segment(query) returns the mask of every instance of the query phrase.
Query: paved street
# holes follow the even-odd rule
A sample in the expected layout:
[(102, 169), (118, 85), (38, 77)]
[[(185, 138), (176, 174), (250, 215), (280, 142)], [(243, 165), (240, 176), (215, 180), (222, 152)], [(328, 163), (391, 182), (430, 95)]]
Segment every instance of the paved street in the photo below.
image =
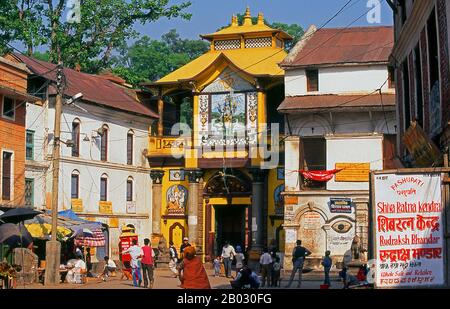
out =
[[(101, 279), (91, 278), (89, 280), (86, 284), (72, 284), (64, 283), (57, 287), (61, 289), (133, 289), (133, 283), (129, 280), (120, 280), (120, 273), (116, 273), (119, 276), (110, 278), (107, 282), (103, 282)], [(154, 289), (180, 289), (179, 285), (180, 283), (178, 279), (173, 278), (169, 270), (163, 269), (155, 270), (155, 280)], [(304, 274), (303, 278), (302, 289), (319, 289), (323, 279), (321, 272)], [(230, 289), (229, 280), (225, 277), (214, 277), (213, 270), (207, 269), (211, 285), (215, 289)], [(40, 284), (31, 284), (33, 285), (19, 286), (16, 288), (20, 289), (37, 289), (48, 288)], [(332, 276), (332, 289), (342, 289), (342, 283), (338, 281), (337, 276)], [(288, 276), (284, 276), (281, 284), (282, 288), (286, 285)], [(293, 282), (292, 287), (296, 288), (296, 282)]]

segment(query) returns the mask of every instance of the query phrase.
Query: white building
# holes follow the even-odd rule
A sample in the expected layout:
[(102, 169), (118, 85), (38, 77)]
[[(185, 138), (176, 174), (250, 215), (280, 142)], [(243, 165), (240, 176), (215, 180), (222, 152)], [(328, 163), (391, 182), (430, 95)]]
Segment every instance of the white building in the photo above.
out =
[[(84, 96), (74, 105), (63, 104), (61, 123), (61, 149), (58, 210), (71, 209), (82, 218), (108, 224), (109, 239), (107, 248), (96, 251), (97, 260), (107, 254), (114, 259), (118, 259), (118, 243), (122, 225), (133, 225), (140, 239), (151, 238), (151, 191), (151, 182), (149, 165), (146, 156), (148, 144), (149, 127), (158, 116), (138, 100), (136, 92), (126, 87), (122, 79), (108, 75), (92, 75), (70, 69), (64, 68), (66, 83), (64, 94), (67, 99), (80, 92)], [(53, 83), (48, 88), (47, 81), (55, 81), (55, 64), (38, 61), (34, 61), (20, 55), (14, 55), (20, 60), (24, 62), (35, 75), (43, 75), (47, 78), (30, 78), (29, 92), (34, 93), (39, 91), (44, 104), (27, 104), (26, 126), (28, 139), (27, 147), (32, 148), (33, 155), (27, 158), (26, 176), (29, 186), (28, 191), (32, 186), (33, 205), (38, 209), (50, 209), (52, 192), (52, 167), (51, 163), (53, 146), (55, 89)]]
[[(285, 268), (290, 269), (291, 254), (297, 239), (303, 240), (301, 244), (313, 252), (311, 260), (316, 267), (325, 251), (329, 249), (336, 262), (340, 262), (349, 249), (356, 233), (362, 240), (362, 244), (367, 247), (368, 228), (369, 171), (392, 167), (394, 162), (396, 125), (395, 114), (395, 94), (388, 64), (388, 59), (393, 43), (393, 31), (391, 27), (369, 27), (342, 29), (316, 29), (313, 25), (280, 65), (285, 71), (285, 99), (277, 110), (285, 115), (287, 136), (285, 143), (285, 242)], [(307, 174), (299, 171), (328, 171), (329, 180), (321, 182)]]

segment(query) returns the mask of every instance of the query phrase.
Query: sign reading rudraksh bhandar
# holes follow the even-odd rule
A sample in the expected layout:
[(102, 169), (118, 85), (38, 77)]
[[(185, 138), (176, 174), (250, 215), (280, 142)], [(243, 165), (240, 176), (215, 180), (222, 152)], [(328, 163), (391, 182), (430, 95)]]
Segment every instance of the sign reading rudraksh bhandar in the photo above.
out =
[(374, 204), (375, 218), (374, 223), (376, 248), (375, 249), (376, 258), (375, 283), (377, 287), (414, 287), (444, 285), (444, 279), (443, 216), (443, 209), (441, 195), (441, 174), (437, 173), (425, 174), (378, 174), (374, 174)]

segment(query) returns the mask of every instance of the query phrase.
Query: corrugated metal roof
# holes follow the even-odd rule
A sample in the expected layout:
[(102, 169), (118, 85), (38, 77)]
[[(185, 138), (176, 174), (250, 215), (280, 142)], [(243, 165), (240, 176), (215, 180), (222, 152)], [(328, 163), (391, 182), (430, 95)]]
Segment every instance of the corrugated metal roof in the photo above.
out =
[(394, 44), (394, 36), (393, 27), (384, 27), (378, 26), (376, 27), (333, 28), (325, 28), (318, 30), (310, 36), (305, 37), (306, 42), (301, 41), (297, 44), (306, 44), (299, 50), (294, 48), (292, 52), (296, 52), (296, 55), (291, 55), (281, 63), (281, 66), (287, 67), (291, 66), (298, 67), (355, 63), (371, 63), (378, 62), (387, 63)]
[(341, 111), (349, 109), (354, 110), (358, 108), (366, 110), (383, 110), (384, 107), (387, 110), (392, 110), (395, 106), (395, 94), (382, 94), (383, 102), (383, 107), (381, 104), (381, 98), (379, 94), (372, 94), (370, 95), (316, 95), (302, 96), (286, 97), (277, 110), (282, 113), (298, 113), (322, 111)]
[[(126, 112), (129, 112), (155, 118), (160, 118), (157, 114), (135, 99), (135, 92), (131, 89), (119, 86), (106, 78), (102, 76), (84, 73), (64, 67), (63, 71), (66, 78), (67, 87), (64, 91), (67, 96), (72, 96), (78, 93), (83, 93), (83, 101), (91, 102), (106, 106)], [(20, 54), (13, 54), (18, 58), (35, 74), (41, 75), (50, 80), (56, 81), (56, 64), (46, 62), (39, 60), (30, 58)]]

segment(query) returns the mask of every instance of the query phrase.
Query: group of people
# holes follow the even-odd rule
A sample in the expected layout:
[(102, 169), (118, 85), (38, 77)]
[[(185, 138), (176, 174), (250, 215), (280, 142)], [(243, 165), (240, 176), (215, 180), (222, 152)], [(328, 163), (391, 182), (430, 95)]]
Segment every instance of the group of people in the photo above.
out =
[(232, 264), (233, 260), (237, 260), (235, 265), (236, 269), (236, 277), (244, 265), (245, 257), (240, 246), (236, 246), (236, 249), (227, 241), (222, 249), (222, 254), (216, 257), (213, 262), (214, 266), (214, 274), (216, 277), (220, 276), (222, 265), (224, 270), (224, 275), (228, 278), (232, 277)]
[[(246, 264), (246, 259), (240, 246), (234, 247), (227, 241), (222, 249), (222, 254), (216, 257), (213, 262), (214, 268), (214, 276), (219, 276), (222, 270), (225, 276), (233, 279), (230, 284), (234, 288), (256, 288), (268, 286), (275, 287), (280, 287), (281, 267), (280, 258), (276, 253), (275, 249), (264, 248), (259, 260), (261, 273), (261, 278), (251, 269)], [(195, 247), (191, 246), (187, 237), (184, 237), (179, 253), (171, 240), (169, 250), (170, 258), (169, 267), (175, 277), (179, 278), (182, 288), (191, 289), (210, 289), (211, 287), (207, 274), (201, 259), (197, 256)], [(134, 286), (139, 287), (144, 280), (144, 288), (153, 287), (154, 279), (154, 252), (150, 245), (150, 240), (146, 238), (142, 247), (138, 246), (138, 241), (134, 239), (131, 247), (121, 253), (131, 255), (130, 267)], [(69, 261), (69, 269), (66, 281), (75, 283), (78, 279), (80, 274), (90, 274), (92, 266), (89, 247), (85, 256), (83, 256), (81, 249), (77, 248), (76, 259)], [(297, 240), (296, 246), (293, 250), (292, 255), (293, 268), (288, 283), (285, 287), (289, 288), (293, 282), (298, 271), (298, 281), (297, 288), (301, 287), (303, 271), (306, 257), (312, 253), (303, 246), (301, 240)], [(356, 277), (348, 273), (348, 268), (344, 266), (343, 270), (339, 274), (344, 283), (344, 288), (367, 281), (367, 267), (361, 267)], [(333, 263), (331, 256), (331, 252), (327, 250), (321, 264), (324, 270), (324, 285), (331, 286), (330, 273)], [(105, 265), (103, 271), (99, 277), (106, 281), (110, 273), (115, 272), (117, 267), (114, 261), (105, 256)], [(231, 276), (233, 259), (236, 261), (236, 276)]]
[[(144, 240), (144, 246), (140, 247), (137, 240), (135, 239), (132, 240), (132, 246), (122, 252), (122, 254), (127, 254), (127, 253), (131, 256), (131, 260), (130, 264), (131, 268), (133, 284), (136, 287), (140, 287), (144, 280), (144, 288), (152, 288), (154, 283), (154, 254), (153, 250), (150, 245), (150, 241), (147, 237)], [(109, 272), (108, 265), (105, 265), (104, 274)]]

